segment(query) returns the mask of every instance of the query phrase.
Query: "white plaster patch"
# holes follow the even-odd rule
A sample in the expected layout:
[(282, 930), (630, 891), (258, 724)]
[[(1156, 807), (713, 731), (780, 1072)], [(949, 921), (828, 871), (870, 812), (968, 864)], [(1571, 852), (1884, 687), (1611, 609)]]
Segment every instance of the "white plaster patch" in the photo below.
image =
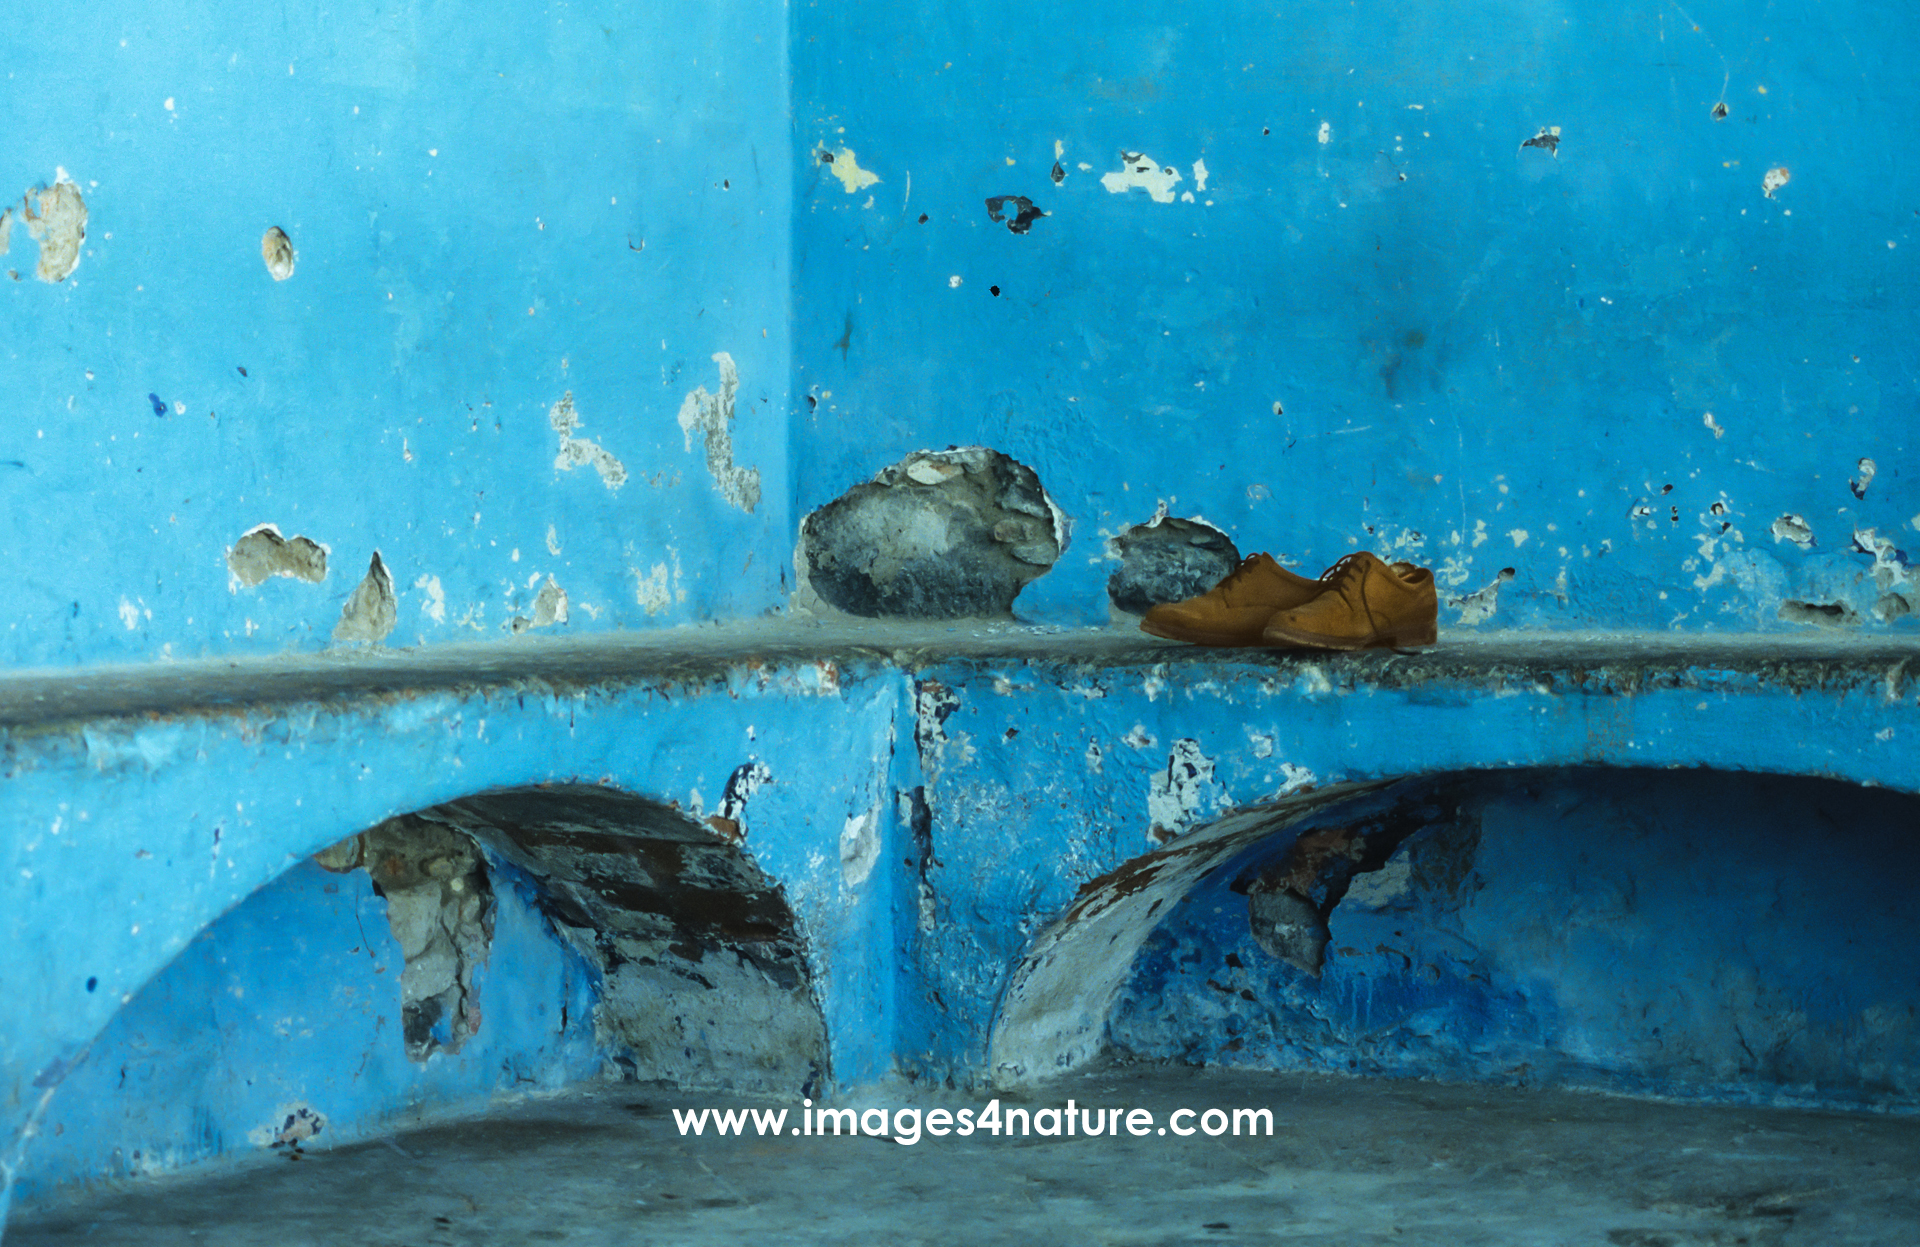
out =
[(1530, 535), (1527, 530), (1516, 528), (1507, 533), (1516, 548), (1522, 547), (1526, 542)]
[(119, 604), (118, 613), (120, 618), (127, 630), (131, 631), (137, 628), (140, 617), (140, 612), (138, 607), (126, 597), (122, 597)]
[(1195, 188), (1197, 192), (1203, 193), (1207, 191), (1207, 183), (1209, 176), (1209, 171), (1203, 159), (1197, 159), (1190, 168), (1195, 182)]
[(701, 386), (687, 395), (679, 411), (678, 422), (683, 432), (686, 450), (692, 450), (696, 430), (703, 439), (707, 467), (719, 492), (730, 503), (751, 514), (762, 496), (758, 468), (743, 468), (734, 463), (731, 435), (738, 384), (737, 368), (728, 352), (718, 352), (711, 357), (719, 365), (720, 393), (713, 396)]
[(1154, 737), (1141, 724), (1137, 724), (1121, 739), (1123, 744), (1137, 750), (1153, 747), (1156, 742)]
[(422, 575), (414, 583), (414, 587), (425, 594), (421, 604), (421, 612), (436, 623), (444, 623), (446, 618), (446, 607), (444, 590), (438, 576)]
[(1791, 178), (1791, 172), (1784, 166), (1778, 166), (1769, 169), (1764, 175), (1762, 184), (1763, 194), (1768, 198), (1773, 198), (1778, 190), (1787, 185)]
[(827, 162), (830, 170), (841, 182), (847, 194), (854, 194), (882, 181), (877, 174), (859, 167), (854, 150), (841, 145), (837, 150), (829, 151), (822, 149), (822, 155), (831, 158)]
[(1484, 520), (1476, 520), (1470, 546), (1477, 547), (1485, 542), (1488, 538), (1486, 530), (1486, 524)]
[(1271, 799), (1277, 799), (1316, 786), (1318, 782), (1317, 776), (1308, 768), (1287, 762), (1281, 762), (1280, 767), (1282, 782)]
[(1250, 728), (1247, 731), (1253, 756), (1262, 759), (1271, 757), (1275, 748), (1275, 739), (1271, 735), (1256, 732)]
[(839, 857), (844, 885), (850, 888), (858, 886), (868, 878), (879, 856), (878, 812), (871, 809), (846, 819), (839, 841)]
[(575, 436), (575, 431), (582, 425), (569, 390), (549, 411), (549, 422), (560, 438), (559, 449), (554, 465), (557, 471), (569, 471), (577, 467), (593, 466), (609, 490), (617, 490), (627, 479), (627, 470), (617, 458), (593, 441)]
[(1167, 766), (1150, 778), (1147, 799), (1149, 826), (1147, 835), (1150, 843), (1165, 844), (1192, 827), (1200, 818), (1203, 806), (1211, 798), (1214, 804), (1219, 804), (1218, 787), (1214, 780), (1214, 762), (1203, 753), (1195, 739), (1182, 738), (1172, 742)]
[(560, 557), (562, 550), (557, 535), (556, 526), (550, 523), (547, 528), (545, 543), (550, 554), (556, 557)]
[(1123, 194), (1135, 188), (1145, 190), (1155, 202), (1172, 203), (1176, 197), (1173, 188), (1183, 179), (1179, 171), (1171, 166), (1164, 166), (1143, 153), (1125, 151), (1121, 153), (1123, 169), (1104, 174), (1101, 179), (1102, 184), (1110, 193)]
[(1322, 121), (1317, 132), (1317, 140), (1319, 144), (1324, 145), (1330, 144), (1331, 138), (1331, 125), (1329, 121)]
[(1086, 768), (1093, 774), (1104, 774), (1104, 753), (1097, 741), (1089, 741), (1085, 754)]
[(669, 570), (666, 563), (654, 563), (649, 572), (643, 574), (637, 568), (629, 569), (636, 579), (636, 602), (651, 616), (657, 615), (672, 605), (672, 596), (669, 585)]

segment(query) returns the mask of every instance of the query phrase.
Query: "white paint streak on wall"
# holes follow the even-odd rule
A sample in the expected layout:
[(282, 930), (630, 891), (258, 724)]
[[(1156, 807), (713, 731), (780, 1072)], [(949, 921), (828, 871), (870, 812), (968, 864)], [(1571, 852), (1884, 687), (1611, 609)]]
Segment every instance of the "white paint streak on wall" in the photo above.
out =
[(758, 468), (743, 468), (734, 463), (731, 435), (738, 384), (738, 371), (729, 353), (719, 352), (711, 357), (719, 365), (720, 393), (714, 396), (701, 387), (686, 395), (678, 416), (678, 422), (683, 431), (686, 449), (692, 450), (696, 431), (703, 438), (707, 469), (713, 475), (717, 489), (728, 502), (748, 513), (753, 511), (762, 496)]
[(414, 583), (415, 588), (423, 591), (424, 597), (421, 603), (421, 612), (436, 623), (444, 623), (446, 616), (445, 596), (443, 587), (437, 576), (422, 575)]
[(1135, 188), (1145, 190), (1155, 202), (1172, 203), (1176, 198), (1173, 187), (1182, 180), (1181, 174), (1171, 166), (1164, 166), (1143, 153), (1122, 151), (1122, 170), (1104, 174), (1101, 179), (1102, 184), (1110, 193), (1123, 194)]
[(842, 183), (847, 194), (854, 194), (883, 180), (878, 175), (858, 166), (854, 149), (843, 146), (826, 154), (832, 157), (829, 167), (831, 171)]
[(839, 856), (843, 881), (848, 888), (856, 887), (867, 879), (879, 857), (878, 811), (870, 809), (846, 819), (839, 843)]
[(616, 490), (627, 480), (627, 471), (617, 458), (593, 441), (575, 436), (575, 430), (581, 425), (570, 390), (549, 411), (549, 422), (560, 438), (559, 449), (554, 466), (557, 471), (569, 471), (575, 468), (590, 465), (597, 471), (609, 490)]

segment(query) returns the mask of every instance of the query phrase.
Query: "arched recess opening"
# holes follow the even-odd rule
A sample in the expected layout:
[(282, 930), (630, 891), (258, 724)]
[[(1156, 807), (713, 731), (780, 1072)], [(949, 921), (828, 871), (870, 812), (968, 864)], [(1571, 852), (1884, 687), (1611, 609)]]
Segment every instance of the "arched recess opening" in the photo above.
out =
[(557, 932), (593, 964), (600, 976), (595, 1032), (608, 1056), (635, 1077), (724, 1089), (789, 1092), (816, 1087), (829, 1072), (826, 1033), (798, 923), (779, 888), (726, 833), (653, 799), (588, 785), (554, 785), (485, 793), (420, 811), (403, 821), (416, 836), (464, 834), (523, 871), (538, 884), (538, 904)]
[(491, 791), (381, 821), (298, 863), (210, 924), (118, 1011), (48, 1103), (15, 1194), (26, 1205), (81, 1182), (169, 1171), (231, 1153), (268, 1149), (281, 1153), (376, 1135), (403, 1122), (480, 1107), (496, 1095), (548, 1090), (609, 1071), (696, 1088), (798, 1092), (826, 1075), (827, 1043), (802, 936), (780, 889), (730, 836), (645, 796), (591, 785), (549, 785)]
[(1920, 1112), (1920, 976), (1910, 955), (1920, 938), (1920, 797), (1824, 779), (1700, 770), (1545, 768), (1444, 774), (1303, 795), (1289, 803), (1238, 813), (1092, 883), (1021, 964), (994, 1030), (993, 1062), (1001, 1081), (1037, 1078), (1104, 1058), (1581, 1088), (1709, 1100)]

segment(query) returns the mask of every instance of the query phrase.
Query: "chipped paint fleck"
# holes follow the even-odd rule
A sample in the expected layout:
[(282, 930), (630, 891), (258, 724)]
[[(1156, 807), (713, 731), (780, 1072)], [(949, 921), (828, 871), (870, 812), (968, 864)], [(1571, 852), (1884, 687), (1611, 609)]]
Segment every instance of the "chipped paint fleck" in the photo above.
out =
[(444, 590), (438, 577), (430, 575), (422, 575), (414, 583), (414, 587), (422, 591), (424, 595), (421, 605), (422, 613), (435, 622), (444, 624), (446, 616), (446, 607)]
[(88, 218), (88, 211), (78, 186), (71, 179), (64, 168), (59, 168), (52, 187), (39, 187), (27, 192), (23, 204), (23, 218), (31, 236), (41, 247), (35, 274), (39, 280), (50, 283), (64, 282), (78, 264)]
[(557, 583), (552, 575), (548, 575), (535, 598), (531, 617), (513, 616), (505, 626), (516, 635), (535, 628), (568, 623), (568, 601), (566, 593)]
[(1104, 174), (1100, 180), (1110, 193), (1123, 194), (1135, 188), (1144, 190), (1157, 203), (1173, 203), (1176, 197), (1173, 187), (1183, 179), (1177, 168), (1163, 165), (1143, 153), (1125, 151), (1121, 152), (1122, 169)]
[(758, 468), (745, 468), (735, 464), (731, 430), (735, 415), (735, 401), (739, 385), (738, 370), (728, 352), (718, 352), (711, 357), (719, 365), (720, 393), (716, 396), (700, 386), (686, 396), (678, 414), (686, 449), (692, 451), (696, 431), (703, 441), (706, 465), (715, 482), (716, 488), (729, 503), (748, 513), (753, 511), (762, 495)]
[(593, 441), (575, 436), (575, 430), (581, 425), (572, 395), (569, 390), (549, 411), (549, 424), (561, 438), (554, 465), (556, 471), (570, 471), (576, 467), (593, 466), (609, 490), (617, 490), (627, 479), (627, 470), (617, 458)]
[(1147, 797), (1148, 841), (1156, 846), (1173, 840), (1197, 823), (1205, 806), (1218, 807), (1225, 804), (1224, 796), (1215, 780), (1215, 762), (1203, 753), (1197, 740), (1183, 738), (1172, 741), (1166, 767), (1150, 777)]
[(1460, 611), (1459, 623), (1466, 626), (1478, 625), (1493, 615), (1497, 607), (1497, 598), (1500, 587), (1515, 576), (1515, 568), (1503, 568), (1494, 580), (1476, 592), (1449, 600), (1449, 606)]
[(1775, 196), (1775, 192), (1784, 187), (1791, 180), (1791, 173), (1785, 166), (1770, 168), (1764, 175), (1762, 187), (1764, 195), (1770, 199)]
[(279, 226), (273, 226), (264, 232), (260, 245), (263, 261), (275, 281), (285, 281), (293, 275), (296, 261), (296, 254), (289, 237)]
[(840, 180), (847, 194), (855, 194), (883, 180), (876, 174), (857, 165), (855, 150), (842, 146), (830, 152), (822, 148), (821, 159), (828, 167), (830, 172)]
[(1770, 530), (1775, 541), (1788, 541), (1802, 549), (1810, 549), (1816, 544), (1814, 532), (1808, 522), (1800, 515), (1787, 512), (1774, 521)]

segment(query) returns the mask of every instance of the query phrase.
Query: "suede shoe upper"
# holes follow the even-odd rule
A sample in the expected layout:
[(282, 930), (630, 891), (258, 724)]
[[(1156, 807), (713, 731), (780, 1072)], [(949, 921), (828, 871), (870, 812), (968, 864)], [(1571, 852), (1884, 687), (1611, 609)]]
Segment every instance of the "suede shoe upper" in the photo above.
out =
[(1321, 577), (1324, 591), (1301, 605), (1274, 613), (1263, 629), (1263, 644), (1277, 648), (1322, 648), (1339, 650), (1432, 645), (1437, 641), (1437, 593), (1430, 570), (1403, 563), (1388, 564), (1364, 550), (1344, 557)]
[(1295, 575), (1263, 552), (1245, 557), (1240, 566), (1207, 593), (1181, 602), (1156, 605), (1148, 611), (1139, 625), (1143, 631), (1165, 638), (1215, 646), (1256, 646), (1262, 644), (1262, 629), (1274, 614), (1306, 603), (1327, 587), (1321, 581)]

